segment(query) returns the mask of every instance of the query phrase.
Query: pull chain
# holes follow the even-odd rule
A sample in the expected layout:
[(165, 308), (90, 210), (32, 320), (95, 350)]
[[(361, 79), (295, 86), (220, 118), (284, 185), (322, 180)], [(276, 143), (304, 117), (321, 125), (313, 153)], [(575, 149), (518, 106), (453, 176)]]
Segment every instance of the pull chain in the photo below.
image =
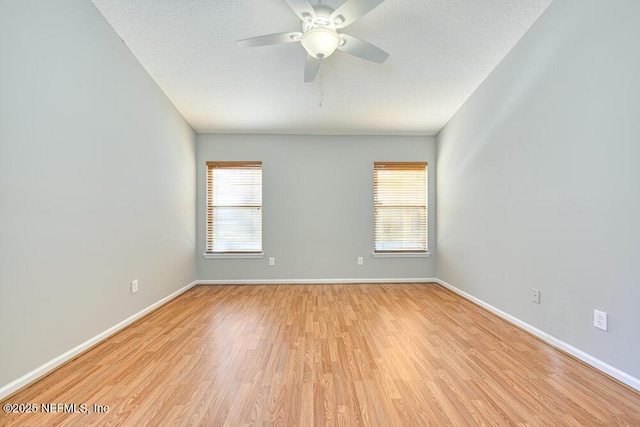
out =
[(319, 79), (320, 81), (319, 102), (319, 107), (322, 107), (324, 98), (324, 81), (323, 60), (321, 60), (320, 63)]
[[(320, 64), (319, 77), (320, 81), (319, 102), (319, 107), (322, 107), (324, 98), (324, 81), (323, 64), (324, 60), (320, 60)], [(322, 5), (322, 0), (318, 0), (318, 5)]]

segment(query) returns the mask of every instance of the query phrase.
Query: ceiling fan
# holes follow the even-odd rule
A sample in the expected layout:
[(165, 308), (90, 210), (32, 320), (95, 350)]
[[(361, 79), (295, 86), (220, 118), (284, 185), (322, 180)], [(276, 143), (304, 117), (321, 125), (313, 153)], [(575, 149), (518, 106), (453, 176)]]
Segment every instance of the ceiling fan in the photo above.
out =
[(336, 49), (363, 59), (382, 64), (390, 54), (377, 47), (358, 38), (339, 32), (341, 30), (369, 12), (385, 0), (348, 0), (343, 4), (335, 9), (321, 3), (313, 5), (307, 0), (284, 0), (301, 20), (301, 31), (293, 32), (278, 33), (250, 38), (237, 41), (238, 46), (250, 47), (279, 44), (296, 42), (300, 42), (307, 52), (304, 74), (304, 82), (310, 82), (314, 81), (319, 70), (322, 60), (330, 56)]

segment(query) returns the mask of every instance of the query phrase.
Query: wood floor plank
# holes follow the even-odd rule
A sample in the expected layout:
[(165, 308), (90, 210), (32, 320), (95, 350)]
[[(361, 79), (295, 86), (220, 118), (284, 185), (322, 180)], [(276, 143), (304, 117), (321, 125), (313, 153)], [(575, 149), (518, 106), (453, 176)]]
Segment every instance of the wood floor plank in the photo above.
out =
[[(640, 394), (436, 284), (366, 284), (197, 286), (31, 385), (4, 400), (3, 404), (37, 404), (38, 413), (0, 414), (0, 426), (104, 426), (174, 425), (237, 426), (355, 426), (490, 425), (539, 426), (640, 425)], [(88, 411), (72, 411), (87, 404)]]

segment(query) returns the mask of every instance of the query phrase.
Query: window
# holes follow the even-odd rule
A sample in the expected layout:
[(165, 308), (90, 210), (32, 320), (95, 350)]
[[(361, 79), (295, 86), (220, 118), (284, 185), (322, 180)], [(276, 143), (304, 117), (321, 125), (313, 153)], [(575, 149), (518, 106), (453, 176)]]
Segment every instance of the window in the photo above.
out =
[(262, 162), (252, 161), (250, 162), (207, 162), (207, 203), (206, 254), (249, 254), (262, 252)]
[(374, 162), (374, 254), (379, 253), (399, 254), (404, 253), (427, 253), (427, 162)]

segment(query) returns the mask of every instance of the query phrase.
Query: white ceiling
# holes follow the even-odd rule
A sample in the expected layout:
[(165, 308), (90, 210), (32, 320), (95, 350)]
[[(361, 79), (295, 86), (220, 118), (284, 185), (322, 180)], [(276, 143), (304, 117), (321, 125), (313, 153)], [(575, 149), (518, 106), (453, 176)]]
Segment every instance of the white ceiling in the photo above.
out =
[[(323, 104), (319, 106), (321, 86), (319, 77), (312, 83), (303, 83), (305, 52), (299, 43), (249, 48), (236, 47), (235, 40), (267, 34), (300, 30), (300, 20), (283, 0), (92, 0), (147, 71), (194, 129), (200, 133), (372, 134), (435, 135), (543, 12), (552, 0), (388, 0), (342, 31), (363, 39), (387, 51), (391, 56), (381, 65), (338, 52), (323, 61)], [(324, 0), (323, 4), (337, 8), (344, 0)]]

